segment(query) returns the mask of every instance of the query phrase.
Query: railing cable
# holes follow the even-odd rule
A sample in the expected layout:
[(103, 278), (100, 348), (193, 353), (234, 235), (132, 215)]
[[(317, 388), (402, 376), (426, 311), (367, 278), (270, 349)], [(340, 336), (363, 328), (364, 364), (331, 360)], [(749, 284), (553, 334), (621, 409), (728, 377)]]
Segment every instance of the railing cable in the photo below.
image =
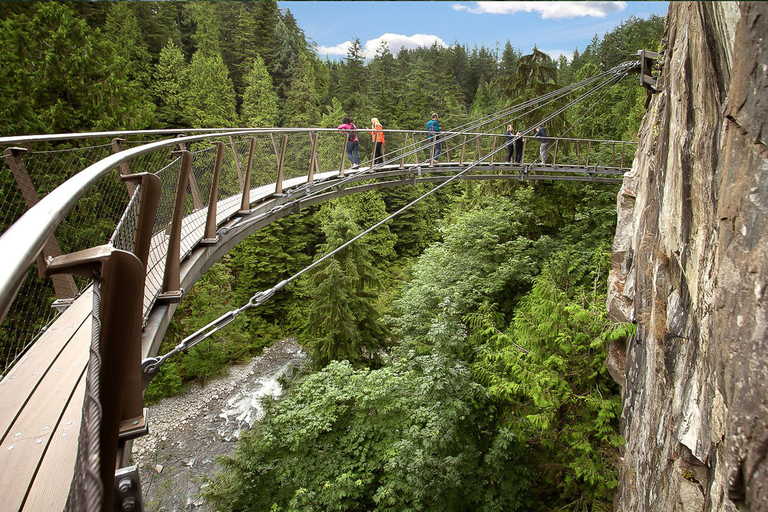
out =
[[(184, 339), (170, 351), (160, 356), (146, 358), (142, 363), (143, 373), (150, 378), (156, 374), (163, 362), (173, 355), (193, 347), (233, 322), (244, 312), (250, 309), (263, 304), (275, 294), (286, 286), (339, 252), (376, 229), (449, 184), (457, 180), (495, 153), (505, 148), (503, 146), (487, 154), (479, 157), (464, 169), (445, 181), (434, 187), (420, 196), (315, 261), (300, 271), (277, 284), (271, 288), (255, 293), (245, 305), (237, 309), (227, 312)], [(609, 80), (592, 88), (542, 120), (542, 124), (547, 122), (553, 118), (606, 86)], [(615, 80), (621, 80), (622, 76)]]

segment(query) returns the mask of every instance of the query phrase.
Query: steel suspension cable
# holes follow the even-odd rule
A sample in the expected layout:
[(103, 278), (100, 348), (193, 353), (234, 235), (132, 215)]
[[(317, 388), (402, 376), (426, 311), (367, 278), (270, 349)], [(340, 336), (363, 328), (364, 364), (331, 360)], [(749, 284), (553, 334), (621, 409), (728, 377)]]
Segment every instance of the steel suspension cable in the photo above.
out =
[[(461, 127), (475, 128), (517, 112), (532, 105), (539, 105), (521, 113), (513, 120), (532, 113), (539, 109), (556, 101), (576, 90), (591, 84), (615, 73), (613, 69), (589, 78), (519, 104), (481, 118), (481, 122), (475, 121), (466, 124)], [(307, 193), (306, 197), (312, 197), (331, 189), (335, 189), (369, 174), (373, 174), (378, 167), (392, 162), (386, 158), (383, 163), (348, 175), (340, 180), (320, 187), (315, 186)], [(412, 151), (398, 155), (397, 158), (402, 158), (410, 156), (430, 147), (431, 142), (412, 143), (411, 147), (417, 146)], [(275, 207), (268, 212), (272, 213), (287, 208), (296, 203), (296, 201), (289, 201)], [(255, 219), (238, 224), (229, 229), (243, 228), (259, 219)], [(483, 134), (477, 134), (467, 142), (473, 142)], [(449, 140), (461, 134), (455, 133), (444, 140)], [(300, 188), (308, 189), (311, 185), (307, 184)], [(531, 129), (527, 129), (523, 135), (530, 133)], [(542, 104), (542, 100), (549, 100)]]
[[(256, 292), (244, 306), (226, 313), (184, 339), (170, 351), (162, 356), (146, 358), (142, 363), (143, 372), (150, 375), (154, 375), (165, 360), (181, 351), (189, 349), (211, 336), (231, 323), (241, 314), (247, 310), (263, 304), (272, 297), (275, 293), (322, 263), (342, 250), (449, 184), (457, 180), (495, 153), (502, 150), (503, 146), (487, 154), (479, 157), (466, 168), (428, 191), (318, 259), (300, 271), (270, 288), (262, 291)], [(549, 116), (545, 117), (540, 123), (544, 124), (574, 105), (582, 101), (615, 80), (617, 84), (627, 73), (619, 74), (614, 69), (598, 74), (601, 78), (611, 73), (616, 75), (612, 80), (608, 80), (590, 89)], [(578, 83), (588, 82), (592, 83), (596, 80), (589, 79)], [(527, 106), (538, 102), (528, 101)], [(531, 111), (537, 110), (540, 106)]]

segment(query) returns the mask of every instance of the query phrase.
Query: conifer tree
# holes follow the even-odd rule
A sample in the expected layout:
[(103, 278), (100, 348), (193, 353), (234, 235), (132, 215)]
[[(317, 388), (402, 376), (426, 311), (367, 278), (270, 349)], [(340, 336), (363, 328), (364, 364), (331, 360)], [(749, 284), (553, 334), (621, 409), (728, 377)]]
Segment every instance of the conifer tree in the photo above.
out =
[(208, 56), (217, 55), (221, 55), (222, 41), (222, 26), (218, 11), (219, 7), (215, 2), (203, 2), (193, 2), (185, 4), (185, 12), (194, 24), (195, 28), (192, 34), (192, 40), (195, 46), (196, 51)]
[(397, 122), (398, 94), (399, 85), (397, 78), (397, 69), (394, 57), (390, 51), (386, 41), (382, 41), (381, 45), (377, 48), (375, 57), (369, 66), (369, 76), (367, 92), (373, 117), (377, 117), (387, 128)]
[(220, 55), (209, 56), (198, 50), (193, 56), (189, 69), (190, 85), (186, 108), (187, 114), (194, 127), (230, 127), (236, 124), (237, 118), (235, 111), (235, 93), (225, 65)]
[(287, 92), (285, 103), (285, 125), (306, 127), (316, 125), (320, 119), (319, 98), (315, 88), (313, 69), (306, 54), (301, 54), (299, 58), (290, 88)]
[(281, 18), (274, 27), (274, 33), (275, 55), (272, 67), (270, 71), (274, 81), (276, 92), (281, 99), (285, 99), (299, 59), (299, 49), (297, 43), (284, 22)]
[(353, 113), (353, 117), (362, 111), (365, 106), (366, 100), (364, 96), (364, 92), (366, 88), (366, 72), (365, 72), (363, 51), (361, 42), (359, 38), (355, 38), (351, 46), (349, 47), (345, 61), (345, 68), (342, 78), (343, 83), (342, 90), (343, 94), (342, 101), (348, 112)]
[(188, 67), (180, 48), (171, 39), (160, 53), (159, 60), (154, 69), (151, 92), (158, 107), (157, 117), (161, 125), (168, 127), (179, 127), (188, 126), (188, 121), (185, 115), (189, 82)]
[(136, 10), (131, 4), (123, 2), (111, 3), (106, 19), (104, 30), (105, 35), (111, 44), (113, 55), (118, 55), (124, 59), (126, 68), (125, 70), (128, 78), (137, 87), (143, 90), (148, 86), (151, 66), (151, 59), (145, 37), (136, 14)]
[[(353, 363), (373, 362), (379, 359), (378, 352), (386, 346), (386, 331), (379, 322), (377, 312), (374, 306), (375, 291), (379, 284), (377, 271), (374, 266), (370, 248), (365, 240), (361, 239), (334, 255), (310, 277), (309, 292), (311, 304), (306, 317), (305, 342), (315, 365), (321, 368), (334, 360), (348, 360)], [(322, 225), (327, 241), (320, 246), (320, 254), (327, 254), (358, 234), (360, 230), (347, 210), (341, 207), (330, 207), (325, 209), (327, 215)]]
[(5, 135), (32, 133), (73, 132), (147, 128), (152, 121), (153, 112), (140, 95), (143, 91), (129, 83), (126, 73), (127, 62), (120, 56), (113, 56), (110, 45), (100, 32), (92, 30), (73, 10), (67, 3), (31, 3), (0, 22), (0, 98), (0, 131)]
[(500, 76), (505, 76), (514, 75), (516, 72), (517, 62), (522, 53), (514, 49), (508, 39), (502, 53), (499, 69)]
[(253, 3), (254, 15), (254, 35), (255, 37), (254, 46), (262, 58), (267, 70), (273, 70), (275, 63), (277, 52), (277, 44), (275, 38), (275, 28), (280, 17), (279, 10), (277, 4), (274, 0), (265, 0)]
[(246, 87), (243, 98), (242, 113), (242, 120), (245, 125), (251, 127), (272, 127), (277, 126), (279, 115), (279, 100), (272, 86), (272, 81), (260, 55), (256, 55), (251, 69), (245, 79)]

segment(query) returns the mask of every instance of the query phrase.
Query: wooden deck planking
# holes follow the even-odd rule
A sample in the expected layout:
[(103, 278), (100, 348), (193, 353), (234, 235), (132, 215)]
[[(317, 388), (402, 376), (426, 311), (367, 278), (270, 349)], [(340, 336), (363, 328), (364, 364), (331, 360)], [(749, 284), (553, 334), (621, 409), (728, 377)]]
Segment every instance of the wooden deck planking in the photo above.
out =
[[(48, 371), (32, 392), (13, 422), (8, 433), (0, 445), (0, 466), (3, 470), (2, 477), (3, 499), (0, 504), (4, 510), (20, 510), (29, 489), (33, 484), (39, 469), (51, 443), (53, 434), (57, 431), (66, 410), (71, 407), (82, 409), (82, 401), (78, 404), (72, 400), (76, 389), (86, 370), (91, 336), (90, 310), (79, 328), (73, 333), (62, 331), (52, 333), (63, 347), (55, 360), (54, 371)], [(10, 385), (3, 391), (3, 395), (10, 393), (30, 393), (29, 389), (23, 388), (15, 389)], [(74, 470), (73, 466), (68, 471), (70, 478)], [(79, 421), (69, 426), (77, 425), (79, 430)], [(44, 485), (53, 485), (51, 481)]]
[(75, 470), (76, 460), (86, 387), (86, 380), (84, 375), (78, 383), (67, 408), (51, 438), (50, 444), (25, 501), (23, 508), (24, 512), (53, 511), (62, 509), (68, 497)]
[[(49, 328), (29, 350), (27, 354), (14, 366), (0, 383), (0, 442), (4, 442), (17, 415), (33, 394), (41, 381), (48, 378), (58, 379), (60, 373), (67, 371), (67, 364), (62, 353), (72, 335), (79, 330), (92, 311), (92, 291), (89, 287)], [(87, 349), (82, 359), (87, 361)]]

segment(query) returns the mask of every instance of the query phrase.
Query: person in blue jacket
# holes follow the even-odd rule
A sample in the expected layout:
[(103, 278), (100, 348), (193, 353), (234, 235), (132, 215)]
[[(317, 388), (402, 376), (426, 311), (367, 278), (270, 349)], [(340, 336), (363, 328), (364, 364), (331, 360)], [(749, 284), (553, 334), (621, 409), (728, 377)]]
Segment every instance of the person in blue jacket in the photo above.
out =
[(441, 145), (438, 139), (440, 130), (437, 113), (433, 113), (430, 121), (427, 122), (428, 139), (430, 143), (431, 159), (437, 161), (441, 150)]

